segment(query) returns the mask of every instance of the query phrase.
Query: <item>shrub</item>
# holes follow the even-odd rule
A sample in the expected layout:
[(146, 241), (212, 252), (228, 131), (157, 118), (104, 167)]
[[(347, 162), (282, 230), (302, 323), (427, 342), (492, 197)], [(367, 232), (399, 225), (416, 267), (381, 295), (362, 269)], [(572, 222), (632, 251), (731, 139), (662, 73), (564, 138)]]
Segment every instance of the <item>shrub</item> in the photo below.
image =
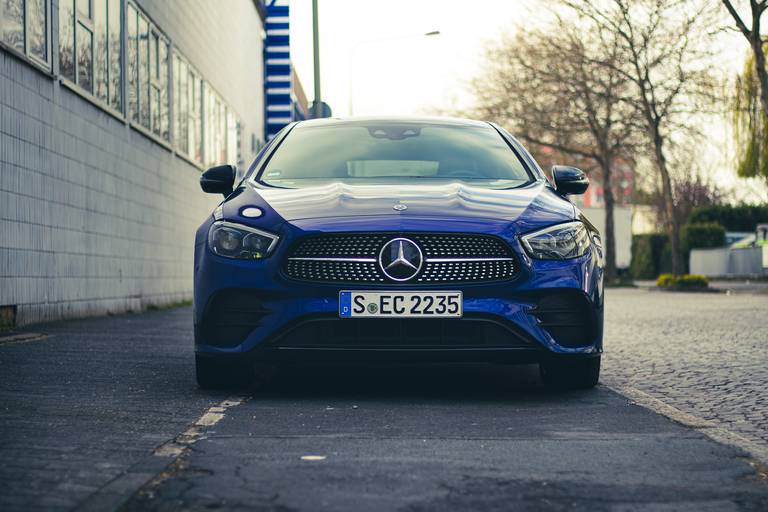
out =
[(632, 256), (630, 268), (630, 273), (634, 279), (654, 279), (661, 273), (666, 270), (671, 269), (671, 252), (667, 235), (662, 233), (634, 235), (632, 239), (632, 246), (631, 248)]
[(680, 276), (675, 276), (671, 274), (661, 274), (657, 280), (656, 285), (660, 288), (668, 290), (676, 290), (680, 291), (689, 290), (701, 290), (709, 288), (709, 281), (705, 276), (688, 274)]
[(697, 208), (693, 212), (688, 221), (691, 224), (716, 223), (724, 227), (726, 231), (747, 232), (752, 232), (758, 223), (764, 223), (768, 222), (768, 205), (755, 205), (742, 204), (738, 205), (723, 205)]
[(688, 253), (691, 249), (700, 248), (704, 248), (721, 247), (725, 245), (725, 228), (719, 224), (715, 223), (702, 223), (700, 224), (690, 224), (684, 225), (681, 229), (681, 243), (684, 253)]
[(660, 274), (655, 284), (659, 287), (666, 288), (670, 287), (674, 283), (675, 279), (674, 275), (670, 273)]
[(702, 275), (690, 274), (679, 276), (676, 279), (676, 286), (680, 289), (705, 289), (709, 287), (709, 283), (708, 278)]

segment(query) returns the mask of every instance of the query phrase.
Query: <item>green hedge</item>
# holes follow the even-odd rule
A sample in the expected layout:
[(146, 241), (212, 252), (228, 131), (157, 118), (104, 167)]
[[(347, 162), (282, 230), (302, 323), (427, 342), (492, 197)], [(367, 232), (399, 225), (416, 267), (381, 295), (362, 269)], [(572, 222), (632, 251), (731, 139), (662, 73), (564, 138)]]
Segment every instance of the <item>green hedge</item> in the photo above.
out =
[(699, 224), (690, 224), (684, 225), (681, 229), (681, 245), (682, 250), (685, 255), (689, 254), (691, 249), (704, 248), (721, 247), (725, 245), (725, 236), (726, 230), (722, 225), (715, 223), (703, 223)]
[[(665, 233), (638, 234), (632, 237), (630, 273), (633, 279), (655, 279), (661, 274), (671, 272), (672, 268), (671, 245), (668, 237)], [(687, 272), (689, 249), (698, 248), (719, 247), (725, 245), (725, 231), (722, 226), (711, 223), (706, 224), (686, 225), (681, 228), (681, 248), (683, 252), (683, 263)]]
[(667, 235), (662, 233), (648, 234), (635, 235), (632, 237), (630, 274), (635, 279), (655, 279), (659, 274), (671, 270), (671, 250)]
[(667, 273), (659, 276), (656, 283), (658, 287), (670, 290), (698, 290), (707, 289), (709, 286), (709, 281), (705, 276), (688, 274), (680, 276), (677, 276)]
[(753, 205), (741, 204), (739, 205), (724, 205), (698, 208), (694, 210), (689, 219), (689, 224), (716, 223), (724, 227), (726, 231), (747, 232), (753, 232), (758, 223), (768, 223), (768, 205)]

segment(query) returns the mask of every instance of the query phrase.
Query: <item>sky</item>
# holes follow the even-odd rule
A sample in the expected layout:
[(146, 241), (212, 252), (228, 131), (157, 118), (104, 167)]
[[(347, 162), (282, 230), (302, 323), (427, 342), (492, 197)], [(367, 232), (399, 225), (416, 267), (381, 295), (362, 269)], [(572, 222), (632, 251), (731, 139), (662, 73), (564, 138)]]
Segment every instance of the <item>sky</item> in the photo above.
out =
[[(540, 11), (541, 0), (319, 0), (321, 83), (322, 96), (336, 116), (361, 115), (413, 115), (454, 112), (471, 107), (473, 100), (469, 87), (471, 81), (482, 75), (486, 47), (504, 33), (512, 33), (519, 24), (544, 23), (545, 15)], [(309, 100), (313, 100), (312, 0), (291, 0), (291, 57)], [(740, 191), (750, 185), (737, 180), (733, 172), (732, 146), (727, 123), (723, 121), (709, 128), (712, 144), (708, 144), (710, 157), (719, 161), (711, 165), (713, 178)], [(722, 54), (716, 65), (720, 71), (732, 76), (741, 71), (748, 46), (740, 33), (720, 34), (715, 44)], [(423, 36), (430, 31), (440, 31), (438, 36)]]
[[(350, 115), (350, 84), (354, 90), (352, 107), (354, 115), (402, 115), (427, 113), (433, 109), (444, 111), (472, 103), (467, 88), (469, 81), (479, 74), (486, 42), (525, 19), (531, 0), (477, 0), (473, 1), (443, 0), (319, 0), (321, 81), (323, 98), (331, 107), (335, 115)], [(312, 22), (311, 0), (291, 0), (291, 49), (293, 61), (309, 99), (313, 99)], [(438, 36), (423, 36), (430, 31), (440, 31)]]

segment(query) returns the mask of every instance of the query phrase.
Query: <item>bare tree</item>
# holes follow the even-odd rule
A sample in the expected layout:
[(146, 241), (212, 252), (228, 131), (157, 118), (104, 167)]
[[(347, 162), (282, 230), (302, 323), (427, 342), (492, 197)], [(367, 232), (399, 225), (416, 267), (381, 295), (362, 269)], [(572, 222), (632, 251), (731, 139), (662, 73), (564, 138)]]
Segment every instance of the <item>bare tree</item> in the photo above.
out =
[(751, 17), (751, 22), (748, 27), (731, 0), (721, 0), (735, 22), (738, 29), (744, 36), (747, 40), (751, 48), (754, 58), (754, 69), (760, 85), (760, 96), (763, 112), (768, 117), (768, 70), (766, 70), (764, 43), (761, 33), (761, 19), (762, 15), (768, 8), (768, 0), (749, 0), (749, 5)]
[(680, 225), (675, 214), (675, 201), (667, 154), (673, 135), (691, 128), (688, 123), (691, 113), (698, 109), (697, 100), (711, 100), (714, 84), (709, 71), (713, 57), (706, 40), (712, 21), (712, 11), (707, 0), (608, 0), (597, 2), (582, 0), (562, 0), (576, 15), (591, 22), (602, 40), (618, 44), (622, 52), (622, 60), (618, 65), (613, 61), (606, 60), (602, 64), (607, 68), (619, 73), (634, 85), (632, 93), (622, 99), (634, 107), (642, 120), (658, 174), (665, 206), (665, 225), (671, 241), (673, 272), (678, 275), (684, 271), (680, 242)]
[[(690, 216), (695, 208), (723, 204), (729, 199), (730, 191), (712, 179), (715, 163), (711, 161), (703, 160), (697, 158), (696, 152), (700, 151), (702, 140), (698, 138), (694, 138), (678, 145), (669, 157), (675, 170), (671, 177), (675, 200), (675, 215), (678, 223), (682, 225), (688, 222)], [(644, 200), (655, 208), (658, 222), (663, 222), (665, 217), (665, 207), (663, 195), (657, 187), (650, 190), (644, 194)]]
[(558, 19), (557, 29), (544, 31), (520, 29), (514, 38), (508, 38), (489, 49), (485, 73), (474, 85), (478, 113), (483, 117), (497, 120), (526, 142), (593, 165), (601, 170), (605, 209), (605, 225), (604, 240), (606, 259), (606, 280), (610, 282), (617, 278), (614, 218), (614, 187), (612, 181), (614, 165), (617, 159), (631, 159), (637, 132), (634, 109), (622, 100), (631, 84), (619, 70), (622, 49), (616, 44), (606, 46), (590, 32)]

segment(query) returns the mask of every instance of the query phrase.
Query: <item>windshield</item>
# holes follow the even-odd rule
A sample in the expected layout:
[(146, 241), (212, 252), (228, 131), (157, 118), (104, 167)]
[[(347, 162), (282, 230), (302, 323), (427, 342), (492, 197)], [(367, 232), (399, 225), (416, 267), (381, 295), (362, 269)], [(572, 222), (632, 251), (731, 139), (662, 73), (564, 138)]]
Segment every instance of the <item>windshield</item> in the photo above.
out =
[(258, 178), (263, 184), (289, 188), (299, 188), (337, 182), (352, 184), (403, 184), (424, 180), (448, 182), (459, 181), (490, 188), (508, 188), (518, 186), (531, 180), (529, 174), (516, 154), (493, 127), (420, 123), (410, 122), (352, 122), (335, 125), (299, 125), (291, 131), (275, 152)]

